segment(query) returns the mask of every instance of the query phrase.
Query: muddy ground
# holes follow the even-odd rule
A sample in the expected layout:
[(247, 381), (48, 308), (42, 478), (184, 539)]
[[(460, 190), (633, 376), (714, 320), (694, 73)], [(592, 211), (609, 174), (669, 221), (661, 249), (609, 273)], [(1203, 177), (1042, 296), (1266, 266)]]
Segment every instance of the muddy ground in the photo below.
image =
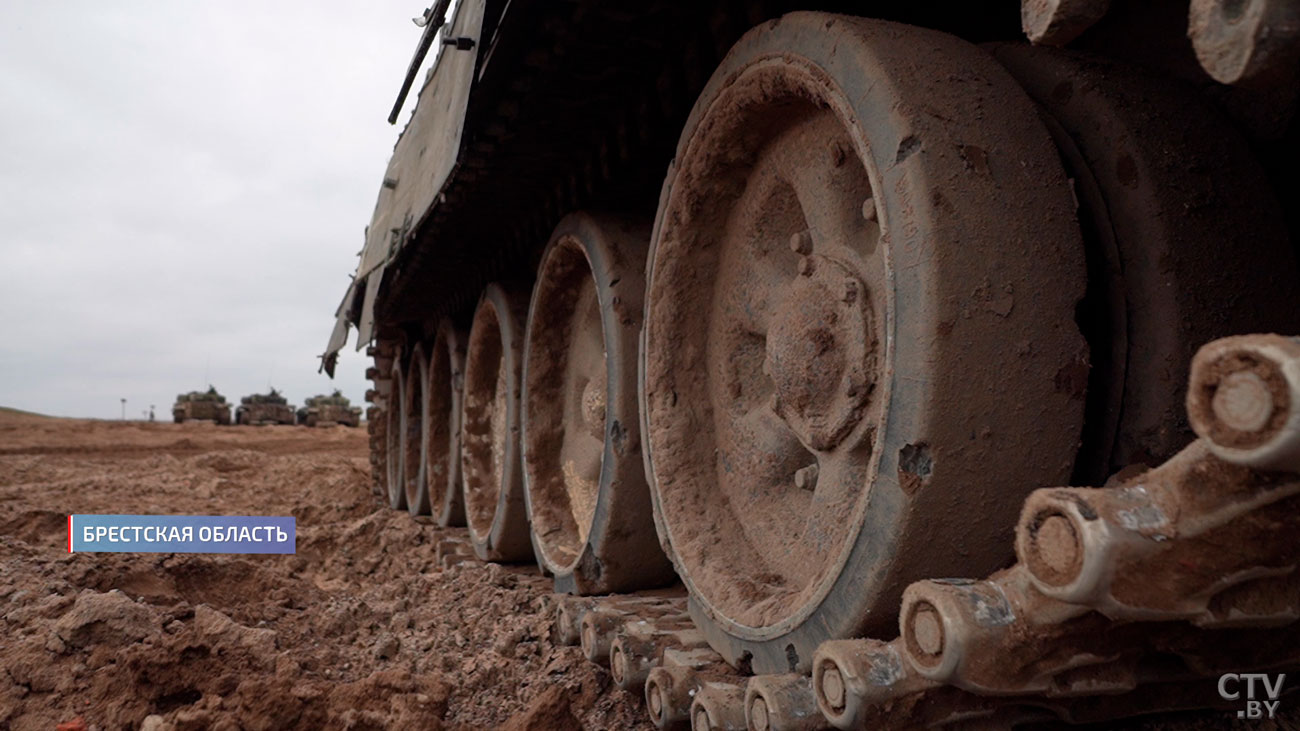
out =
[[(475, 728), (561, 729), (647, 727), (639, 701), (613, 687), (606, 673), (585, 661), (577, 648), (552, 644), (547, 583), (528, 568), (463, 563), (441, 570), (434, 555), (443, 531), (382, 507), (370, 491), (365, 428), (231, 427), (47, 419), (0, 411), (0, 729), (47, 731), (77, 718), (98, 729)], [(68, 513), (133, 513), (295, 515), (299, 530), (296, 556), (67, 553), (66, 517)]]
[[(0, 410), (0, 731), (68, 729), (437, 729), (441, 728), (586, 729), (649, 728), (640, 699), (615, 688), (604, 671), (584, 661), (578, 649), (552, 642), (549, 583), (530, 568), (462, 563), (443, 568), (435, 558), (438, 542), (460, 535), (387, 509), (371, 492), (364, 428), (227, 427), (50, 419)], [(68, 513), (117, 513), (295, 515), (299, 550), (294, 556), (66, 553)], [(1229, 728), (1231, 714), (1216, 712), (1127, 724), (1129, 730)], [(1234, 726), (1267, 730), (1300, 728), (1290, 696), (1285, 720)]]

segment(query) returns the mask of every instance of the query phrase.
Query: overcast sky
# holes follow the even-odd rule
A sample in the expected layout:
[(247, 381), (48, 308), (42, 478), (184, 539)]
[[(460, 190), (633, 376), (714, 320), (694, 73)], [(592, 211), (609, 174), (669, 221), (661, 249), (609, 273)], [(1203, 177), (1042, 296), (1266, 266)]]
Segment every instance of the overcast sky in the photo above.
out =
[(130, 418), (153, 404), (164, 419), (177, 393), (214, 385), (231, 400), (275, 385), (294, 402), (337, 385), (357, 405), (364, 399), (366, 358), (349, 344), (340, 357), (336, 382), (316, 372), (336, 308), (355, 266), (382, 177), (400, 128), (387, 125), (386, 117), (421, 31), (410, 22), (426, 3), (394, 1), (61, 2), (6, 0), (0, 10), (0, 319), (0, 405), (56, 415), (119, 418), (124, 397)]

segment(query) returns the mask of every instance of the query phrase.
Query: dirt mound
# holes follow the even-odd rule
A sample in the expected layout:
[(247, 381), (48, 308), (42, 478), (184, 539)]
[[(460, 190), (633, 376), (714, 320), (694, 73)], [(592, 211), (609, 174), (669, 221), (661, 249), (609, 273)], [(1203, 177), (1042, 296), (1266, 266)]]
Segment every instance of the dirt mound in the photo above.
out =
[(18, 423), (57, 418), (38, 413), (25, 411), (9, 407), (0, 406), (0, 423)]
[[(0, 417), (0, 586), (0, 631), (6, 639), (0, 679), (0, 728), (47, 730), (80, 717), (88, 729), (146, 728), (151, 730), (313, 728), (648, 728), (639, 700), (614, 688), (605, 672), (585, 662), (577, 649), (552, 642), (549, 583), (532, 568), (465, 563), (441, 569), (435, 557), (438, 542), (458, 535), (383, 508), (370, 493), (364, 431), (123, 423), (52, 419), (18, 425)], [(67, 554), (67, 513), (129, 513), (293, 515), (298, 519), (298, 554), (286, 556), (166, 554)]]

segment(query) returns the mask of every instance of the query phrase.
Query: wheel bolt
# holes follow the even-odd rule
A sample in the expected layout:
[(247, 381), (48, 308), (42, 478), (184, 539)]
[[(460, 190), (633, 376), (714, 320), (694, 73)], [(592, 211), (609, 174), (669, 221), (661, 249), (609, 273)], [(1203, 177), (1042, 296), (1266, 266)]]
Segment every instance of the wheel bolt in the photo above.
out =
[(806, 229), (791, 235), (789, 244), (792, 251), (801, 255), (808, 255), (812, 250), (812, 242), (810, 234)]
[(869, 196), (864, 201), (862, 207), (862, 214), (865, 220), (871, 222), (876, 221), (878, 216), (874, 200), (874, 198)]
[(1044, 520), (1038, 531), (1038, 546), (1042, 548), (1039, 553), (1044, 564), (1054, 570), (1064, 573), (1071, 569), (1080, 556), (1080, 546), (1074, 529), (1067, 518), (1061, 515), (1053, 515)]
[(847, 154), (843, 144), (837, 141), (831, 144), (830, 150), (831, 162), (834, 167), (839, 167), (843, 165)]
[(935, 607), (927, 602), (921, 602), (917, 607), (911, 618), (911, 637), (919, 650), (926, 655), (937, 656), (942, 652), (944, 644), (944, 632), (940, 617)]
[(619, 646), (616, 643), (611, 649), (611, 655), (610, 664), (611, 674), (616, 682), (621, 682), (626, 670), (626, 660)]
[(812, 276), (814, 269), (814, 262), (809, 256), (804, 256), (799, 259), (798, 270), (800, 275), (805, 276)]
[(823, 695), (828, 704), (833, 710), (840, 711), (845, 707), (845, 685), (839, 668), (833, 663), (827, 663), (821, 673), (821, 687)]
[(1212, 411), (1220, 423), (1235, 431), (1256, 432), (1267, 426), (1275, 410), (1273, 396), (1268, 386), (1260, 376), (1251, 371), (1239, 371), (1227, 375), (1219, 385), (1211, 402)]
[(768, 731), (770, 725), (767, 706), (765, 700), (761, 697), (755, 697), (750, 707), (750, 718), (752, 726), (756, 731)]
[(796, 471), (794, 478), (796, 486), (802, 490), (815, 491), (819, 470), (817, 463), (813, 463)]
[(841, 298), (844, 303), (851, 304), (857, 301), (860, 291), (859, 283), (853, 279), (846, 279), (843, 285), (843, 289), (841, 294)]

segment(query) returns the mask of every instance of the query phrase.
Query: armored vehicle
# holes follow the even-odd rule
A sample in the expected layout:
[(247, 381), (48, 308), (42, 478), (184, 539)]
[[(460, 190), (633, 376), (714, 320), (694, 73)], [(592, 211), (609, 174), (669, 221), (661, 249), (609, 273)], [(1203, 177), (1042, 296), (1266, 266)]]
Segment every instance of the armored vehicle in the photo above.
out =
[(292, 426), (295, 422), (295, 412), (293, 408), (282, 395), (273, 388), (266, 394), (255, 394), (243, 397), (235, 412), (236, 423), (247, 425), (286, 424)]
[(226, 401), (225, 397), (218, 393), (215, 388), (210, 386), (206, 392), (195, 391), (178, 395), (172, 411), (175, 423), (197, 420), (202, 421), (207, 420), (222, 425), (231, 425), (231, 413), (230, 406)]
[(354, 427), (359, 426), (361, 411), (360, 407), (352, 407), (349, 400), (341, 394), (340, 390), (335, 390), (331, 395), (319, 395), (306, 399), (303, 406), (297, 411), (298, 423), (308, 426), (331, 426), (338, 424)]
[(389, 122), (395, 121), (430, 49), (438, 49), (381, 183), (356, 273), (339, 306), (322, 365), (330, 373), (352, 327), (369, 356), (373, 477), (394, 507), (465, 527), (465, 549), (485, 561), (537, 561), (563, 596), (556, 625), (626, 688), (643, 693), (659, 727), (843, 728), (1082, 722), (1220, 702), (1219, 673), (1269, 672), (1300, 659), (1300, 563), (1284, 538), (1296, 520), (1296, 344), (1280, 335), (1300, 334), (1296, 256), (1300, 4), (1284, 0), (841, 2), (716, 0), (636, 3), (462, 0), (432, 6)]

